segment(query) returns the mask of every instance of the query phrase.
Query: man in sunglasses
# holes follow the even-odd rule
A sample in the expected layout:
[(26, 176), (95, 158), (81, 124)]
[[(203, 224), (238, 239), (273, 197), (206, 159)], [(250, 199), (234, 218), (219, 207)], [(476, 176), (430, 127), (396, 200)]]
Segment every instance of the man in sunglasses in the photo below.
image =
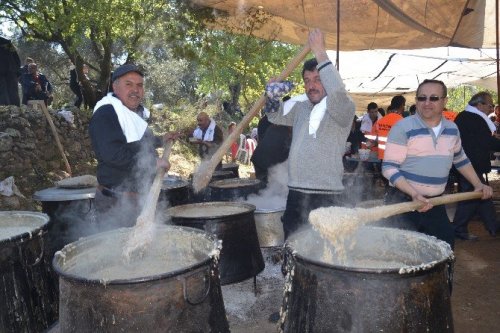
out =
[[(493, 135), (496, 131), (496, 126), (487, 116), (494, 111), (493, 99), (490, 93), (486, 92), (480, 92), (472, 96), (466, 107), (465, 111), (460, 113), (456, 118), (455, 122), (459, 129), (463, 147), (475, 170), (482, 183), (487, 183), (484, 175), (491, 171), (490, 151), (500, 151), (500, 140)], [(477, 236), (473, 235), (468, 232), (468, 222), (477, 214), (480, 216), (486, 228), (493, 237), (498, 229), (493, 201), (489, 200), (475, 200), (460, 202), (458, 203), (453, 222), (456, 237), (465, 240), (477, 240)], [(459, 192), (467, 192), (473, 189), (471, 184), (461, 175), (458, 176), (458, 186)]]
[(402, 228), (414, 230), (430, 235), (447, 242), (453, 249), (455, 236), (453, 228), (448, 218), (444, 205), (434, 206), (429, 202), (429, 198), (442, 195), (446, 186), (451, 166), (455, 166), (458, 171), (471, 185), (472, 190), (482, 192), (482, 199), (489, 199), (492, 195), (492, 189), (481, 182), (461, 145), (460, 134), (456, 125), (443, 117), (443, 111), (447, 101), (447, 89), (442, 81), (434, 80), (424, 80), (419, 86), (416, 93), (416, 114), (403, 119), (394, 125), (389, 133), (382, 168), (383, 175), (389, 180), (390, 186), (387, 191), (385, 198), (385, 203), (395, 203), (409, 201), (419, 202), (422, 206), (418, 211), (407, 213), (399, 217)]

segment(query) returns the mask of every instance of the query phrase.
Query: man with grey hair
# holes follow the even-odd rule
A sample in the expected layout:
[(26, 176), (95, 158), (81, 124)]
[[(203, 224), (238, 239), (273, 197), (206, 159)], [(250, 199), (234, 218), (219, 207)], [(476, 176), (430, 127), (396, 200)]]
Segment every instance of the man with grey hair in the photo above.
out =
[(97, 211), (107, 228), (132, 226), (140, 212), (139, 193), (148, 190), (156, 172), (156, 167), (170, 168), (170, 164), (159, 159), (156, 150), (164, 141), (175, 138), (171, 133), (157, 138), (148, 127), (149, 111), (141, 105), (144, 95), (144, 72), (134, 64), (125, 64), (116, 69), (112, 76), (113, 92), (107, 95), (96, 104), (89, 126), (89, 132), (93, 148), (98, 162), (97, 169), (97, 179), (99, 184), (96, 191), (95, 202)]
[[(494, 123), (489, 119), (488, 115), (494, 111), (494, 106), (491, 94), (483, 91), (476, 94), (471, 98), (463, 112), (459, 113), (455, 120), (455, 123), (459, 129), (463, 148), (465, 152), (472, 164), (477, 175), (483, 184), (487, 184), (487, 180), (484, 175), (491, 171), (490, 151), (500, 151), (500, 139), (495, 137), (496, 127)], [(496, 218), (494, 205), (491, 199), (488, 200), (475, 200), (460, 202), (458, 203), (453, 222), (455, 233), (455, 237), (466, 240), (476, 240), (478, 237), (468, 232), (468, 222), (478, 213), (490, 235), (495, 236), (499, 227)], [(473, 187), (469, 181), (459, 174), (458, 177), (458, 188), (460, 192), (472, 191)]]

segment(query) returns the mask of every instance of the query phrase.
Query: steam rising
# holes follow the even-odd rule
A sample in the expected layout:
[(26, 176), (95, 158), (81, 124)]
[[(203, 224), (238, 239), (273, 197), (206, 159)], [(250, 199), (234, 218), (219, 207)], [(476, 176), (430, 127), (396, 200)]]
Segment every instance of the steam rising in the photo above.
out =
[[(101, 210), (109, 207), (96, 207), (92, 205), (90, 201), (82, 200), (71, 201), (66, 205), (61, 205), (54, 214), (56, 219), (60, 221), (63, 225), (68, 226), (65, 234), (56, 236), (63, 238), (68, 242), (76, 240), (81, 237), (85, 237), (101, 232), (124, 227), (133, 227), (136, 223), (138, 217), (144, 205), (147, 194), (151, 186), (151, 181), (155, 174), (156, 170), (156, 156), (151, 156), (151, 151), (148, 144), (142, 145), (137, 157), (137, 164), (132, 170), (131, 178), (141, 180), (136, 183), (140, 186), (137, 196), (123, 195), (117, 197), (114, 205), (102, 214)], [(141, 233), (140, 237), (136, 238), (143, 244), (152, 240), (154, 236), (154, 225), (166, 218), (160, 214), (156, 214), (156, 221), (152, 221), (138, 230), (133, 230), (136, 234)], [(165, 212), (166, 200), (160, 200), (157, 212)], [(97, 201), (96, 204), (102, 204)]]
[(257, 194), (253, 194), (249, 195), (246, 201), (247, 202), (256, 206), (258, 210), (263, 210), (280, 209), (286, 207), (286, 200), (288, 193), (288, 188), (287, 184), (288, 180), (288, 160), (270, 168), (268, 174), (268, 183), (266, 188), (262, 190)]

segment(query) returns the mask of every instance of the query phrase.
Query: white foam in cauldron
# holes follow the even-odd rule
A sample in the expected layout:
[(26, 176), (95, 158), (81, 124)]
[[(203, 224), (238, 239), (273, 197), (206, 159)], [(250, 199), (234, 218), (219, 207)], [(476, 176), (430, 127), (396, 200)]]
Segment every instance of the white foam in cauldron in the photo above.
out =
[(124, 280), (145, 279), (167, 274), (177, 271), (181, 271), (206, 260), (217, 257), (220, 249), (220, 243), (204, 232), (190, 228), (175, 226), (156, 226), (155, 237), (140, 257), (128, 260), (122, 255), (131, 228), (117, 229), (81, 239), (66, 246), (56, 253), (56, 269), (65, 274), (89, 280), (96, 280), (108, 283), (117, 280)]
[[(405, 274), (421, 270), (427, 270), (439, 263), (453, 259), (453, 253), (449, 245), (445, 242), (424, 234), (412, 231), (391, 228), (377, 227), (360, 227), (349, 239), (345, 241), (343, 249), (335, 249), (316, 232), (310, 229), (292, 235), (287, 242), (295, 254), (307, 260), (333, 266), (340, 267), (346, 270), (367, 271), (393, 271)], [(336, 253), (341, 253), (340, 258)]]
[(5, 211), (0, 213), (0, 242), (9, 239), (28, 233), (29, 238), (31, 238), (33, 232), (41, 228), (45, 224), (47, 223), (49, 219), (47, 215), (41, 213), (24, 211)]

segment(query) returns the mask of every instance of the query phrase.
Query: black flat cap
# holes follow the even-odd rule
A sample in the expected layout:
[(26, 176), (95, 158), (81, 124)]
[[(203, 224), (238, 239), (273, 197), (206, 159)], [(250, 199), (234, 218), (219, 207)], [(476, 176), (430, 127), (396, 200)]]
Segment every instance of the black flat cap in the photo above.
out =
[(116, 69), (113, 73), (112, 76), (112, 82), (124, 75), (131, 72), (135, 72), (144, 77), (144, 74), (143, 70), (134, 64), (124, 64)]

